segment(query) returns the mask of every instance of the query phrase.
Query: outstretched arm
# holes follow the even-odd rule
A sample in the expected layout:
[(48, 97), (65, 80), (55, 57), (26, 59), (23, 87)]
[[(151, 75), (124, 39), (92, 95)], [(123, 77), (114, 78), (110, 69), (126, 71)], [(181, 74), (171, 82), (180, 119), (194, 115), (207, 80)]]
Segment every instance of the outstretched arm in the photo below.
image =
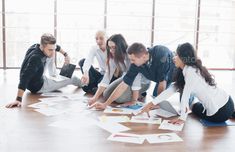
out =
[(24, 90), (20, 89), (18, 89), (16, 100), (12, 102), (7, 104), (6, 107), (7, 108), (12, 108), (17, 106), (18, 107), (22, 106), (21, 105), (22, 99), (24, 92)]

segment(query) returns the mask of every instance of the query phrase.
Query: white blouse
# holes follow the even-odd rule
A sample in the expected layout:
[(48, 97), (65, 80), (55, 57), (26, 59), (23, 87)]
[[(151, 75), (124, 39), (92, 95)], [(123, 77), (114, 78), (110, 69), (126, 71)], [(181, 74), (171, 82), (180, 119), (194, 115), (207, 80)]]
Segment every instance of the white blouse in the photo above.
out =
[(105, 68), (107, 57), (107, 53), (106, 49), (105, 51), (103, 51), (97, 46), (93, 46), (90, 50), (87, 57), (86, 57), (83, 68), (84, 70), (84, 72), (88, 72), (93, 62), (95, 57), (96, 57), (97, 60), (99, 64), (100, 69), (100, 73), (103, 74), (105, 73)]
[[(102, 86), (107, 88), (108, 87), (111, 80), (117, 67), (116, 63), (115, 63), (114, 59), (111, 58), (109, 62), (110, 67), (110, 71), (109, 72), (108, 68), (106, 64), (106, 70), (104, 76), (102, 80), (99, 84), (99, 86)], [(149, 84), (150, 82), (150, 81), (146, 79), (143, 75), (139, 73), (136, 77), (131, 88), (133, 90), (140, 90), (141, 88), (141, 84)], [(124, 62), (126, 66), (126, 69), (124, 65), (121, 65), (121, 69), (123, 73), (122, 76), (123, 77), (127, 71), (130, 66), (130, 62), (128, 58), (126, 56), (126, 60), (125, 58)]]
[[(186, 120), (188, 114), (186, 110), (187, 107), (189, 110), (189, 99), (191, 94), (192, 94), (199, 99), (199, 101), (203, 106), (207, 113), (206, 114), (207, 116), (211, 116), (215, 114), (218, 110), (226, 104), (229, 98), (229, 95), (223, 90), (219, 88), (214, 86), (210, 86), (201, 75), (199, 69), (197, 72), (197, 69), (190, 66), (185, 66), (183, 70), (184, 80), (185, 78), (185, 84), (180, 104), (180, 108), (181, 112), (180, 119), (185, 120)], [(164, 91), (152, 101), (155, 105), (168, 98), (177, 91), (176, 87), (173, 85), (168, 88), (168, 89)]]

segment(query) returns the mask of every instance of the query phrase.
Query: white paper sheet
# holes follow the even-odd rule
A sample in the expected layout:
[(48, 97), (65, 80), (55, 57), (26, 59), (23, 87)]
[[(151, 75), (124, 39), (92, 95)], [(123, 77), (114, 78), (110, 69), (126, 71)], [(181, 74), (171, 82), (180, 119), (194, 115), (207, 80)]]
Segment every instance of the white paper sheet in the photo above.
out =
[(173, 113), (167, 111), (160, 108), (158, 109), (156, 109), (154, 110), (156, 115), (166, 118), (173, 117), (173, 116), (177, 116), (177, 114), (173, 114)]
[(102, 115), (104, 116), (99, 117), (100, 122), (117, 123), (120, 122), (129, 122), (130, 120), (131, 119), (127, 116), (108, 116)]
[(145, 138), (143, 136), (139, 135), (132, 134), (126, 133), (115, 133), (111, 135), (106, 139), (112, 141), (124, 142), (129, 143), (142, 144), (144, 142)]
[(57, 102), (64, 101), (68, 101), (68, 99), (63, 97), (52, 97), (50, 98), (40, 98), (39, 100), (43, 102)]
[(56, 102), (40, 102), (36, 103), (33, 104), (27, 106), (29, 107), (36, 108), (47, 108), (54, 105), (59, 104)]
[(117, 114), (132, 114), (133, 110), (124, 108), (117, 108), (107, 107), (104, 111), (104, 113)]
[(169, 123), (169, 120), (162, 120), (164, 121), (160, 124), (159, 129), (162, 129), (176, 131), (182, 131), (184, 124), (184, 123), (180, 125)]
[(73, 119), (61, 120), (54, 122), (50, 124), (49, 125), (49, 126), (53, 127), (62, 128), (60, 129), (76, 130), (83, 128), (87, 128), (89, 126), (93, 126), (96, 122), (95, 120), (82, 116), (81, 117)]
[(144, 135), (144, 136), (150, 144), (156, 143), (160, 143), (173, 142), (177, 142), (184, 141), (175, 133), (163, 133), (161, 134), (150, 134)]
[(140, 123), (155, 124), (161, 124), (161, 118), (154, 117), (150, 117), (150, 118), (147, 116), (143, 115), (139, 115), (137, 116), (132, 116), (132, 117), (130, 121), (130, 122), (135, 123)]
[(118, 123), (111, 123), (97, 122), (96, 125), (105, 130), (111, 133), (114, 133), (126, 131), (130, 130), (131, 129), (127, 127)]
[(36, 111), (44, 115), (49, 116), (53, 116), (61, 114), (65, 112), (65, 110), (60, 110), (53, 108), (50, 107), (46, 108), (34, 109), (34, 111)]

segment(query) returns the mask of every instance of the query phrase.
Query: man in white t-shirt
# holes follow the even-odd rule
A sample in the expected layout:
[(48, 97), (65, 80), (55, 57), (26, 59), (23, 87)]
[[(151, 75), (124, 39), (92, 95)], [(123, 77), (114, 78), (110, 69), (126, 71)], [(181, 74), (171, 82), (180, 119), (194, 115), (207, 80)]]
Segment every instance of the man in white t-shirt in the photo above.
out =
[[(95, 35), (95, 37), (97, 45), (92, 47), (88, 54), (88, 55), (86, 58), (79, 61), (79, 65), (81, 69), (81, 71), (83, 75), (81, 79), (82, 83), (87, 85), (83, 87), (82, 88), (84, 92), (95, 94), (97, 87), (99, 83), (102, 79), (105, 72), (105, 66), (107, 58), (106, 43), (107, 37), (105, 32), (103, 31), (97, 31)], [(95, 69), (92, 65), (94, 58), (96, 58), (99, 64), (99, 70)]]

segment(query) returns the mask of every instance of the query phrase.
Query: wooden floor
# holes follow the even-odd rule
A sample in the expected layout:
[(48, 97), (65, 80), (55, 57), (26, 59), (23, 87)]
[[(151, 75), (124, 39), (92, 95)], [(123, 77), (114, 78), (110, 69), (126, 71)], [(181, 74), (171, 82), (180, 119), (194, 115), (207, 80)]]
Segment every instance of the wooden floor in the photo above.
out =
[[(7, 109), (3, 107), (6, 103), (14, 100), (16, 95), (18, 80), (19, 70), (0, 70), (0, 132), (0, 152), (79, 152), (149, 152), (154, 151), (166, 152), (175, 151), (182, 152), (186, 151), (195, 152), (203, 152), (234, 151), (235, 147), (235, 126), (223, 127), (208, 127), (210, 128), (203, 127), (201, 123), (192, 115), (190, 115), (186, 123), (182, 132), (176, 132), (183, 140), (183, 142), (158, 144), (150, 144), (146, 141), (141, 145), (115, 142), (112, 142), (105, 139), (111, 134), (96, 126), (85, 126), (82, 124), (86, 122), (80, 122), (81, 124), (81, 128), (74, 130), (69, 130), (50, 127), (47, 125), (57, 120), (64, 119), (65, 116), (58, 116), (48, 117), (36, 112), (32, 108), (28, 108), (27, 105), (38, 102), (39, 95), (34, 95), (28, 92), (24, 97), (22, 108)], [(170, 132), (172, 131), (159, 130), (157, 125), (150, 125), (123, 123), (126, 126), (131, 128), (130, 133), (144, 134), (151, 133), (159, 133)], [(220, 71), (215, 73), (220, 84), (223, 85), (227, 91), (231, 93), (234, 92), (234, 76), (235, 72), (222, 72)], [(68, 86), (60, 90), (66, 93), (72, 93), (85, 94), (82, 90), (72, 86)], [(93, 111), (90, 117), (96, 117), (102, 114), (102, 112)], [(234, 100), (234, 94), (232, 94)]]

